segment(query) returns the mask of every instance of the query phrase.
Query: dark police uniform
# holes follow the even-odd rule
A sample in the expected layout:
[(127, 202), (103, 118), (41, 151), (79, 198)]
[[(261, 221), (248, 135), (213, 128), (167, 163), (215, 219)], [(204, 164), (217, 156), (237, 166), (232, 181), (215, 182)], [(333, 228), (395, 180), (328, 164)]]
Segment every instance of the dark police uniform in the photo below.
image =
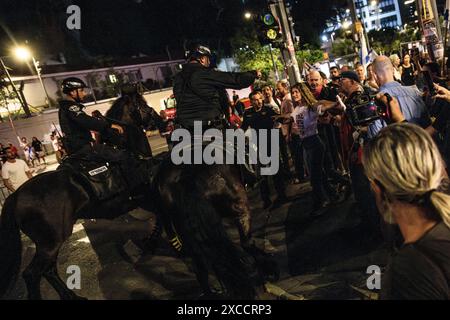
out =
[(248, 87), (254, 82), (257, 76), (256, 71), (239, 73), (234, 73), (217, 71), (206, 67), (198, 63), (188, 63), (183, 66), (182, 71), (175, 75), (173, 92), (177, 103), (177, 114), (176, 119), (177, 123), (190, 130), (194, 125), (194, 121), (202, 121), (203, 127), (220, 127), (224, 115), (220, 93), (224, 89), (240, 89)]
[[(263, 106), (260, 111), (257, 111), (253, 108), (245, 112), (244, 116), (244, 120), (241, 128), (246, 131), (249, 127), (257, 131), (261, 129), (265, 129), (269, 130), (274, 129), (274, 121), (273, 117), (277, 115), (273, 109), (267, 106)], [(280, 169), (273, 178), (274, 186), (278, 195), (279, 200), (286, 199), (284, 180)], [(266, 206), (271, 202), (270, 199), (269, 176), (261, 176), (260, 191), (262, 200), (263, 200)], [(271, 151), (270, 136), (269, 134), (268, 139), (268, 150)], [(260, 141), (258, 135), (258, 144)]]
[(68, 100), (62, 100), (58, 103), (60, 104), (59, 113), (59, 122), (65, 138), (64, 145), (68, 153), (72, 154), (76, 153), (84, 148), (90, 147), (93, 140), (90, 130), (103, 133), (109, 129), (110, 125), (107, 121), (89, 116), (82, 110), (86, 107), (83, 104)]

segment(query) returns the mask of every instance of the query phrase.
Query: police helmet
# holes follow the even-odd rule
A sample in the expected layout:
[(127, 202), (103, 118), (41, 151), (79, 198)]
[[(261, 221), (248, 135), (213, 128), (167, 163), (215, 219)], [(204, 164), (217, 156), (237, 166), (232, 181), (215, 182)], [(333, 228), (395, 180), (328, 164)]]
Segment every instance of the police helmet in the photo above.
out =
[(83, 80), (80, 79), (75, 77), (70, 77), (63, 80), (61, 87), (63, 93), (66, 94), (70, 93), (71, 91), (88, 87)]
[(186, 56), (187, 60), (196, 60), (204, 56), (206, 56), (210, 58), (212, 57), (212, 53), (210, 49), (208, 47), (201, 45), (197, 45), (191, 50), (186, 53)]

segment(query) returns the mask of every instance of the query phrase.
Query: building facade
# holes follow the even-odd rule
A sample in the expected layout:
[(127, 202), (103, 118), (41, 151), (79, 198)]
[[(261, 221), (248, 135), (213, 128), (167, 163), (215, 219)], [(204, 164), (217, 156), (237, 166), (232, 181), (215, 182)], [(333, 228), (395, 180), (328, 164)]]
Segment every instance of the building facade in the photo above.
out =
[(377, 30), (388, 28), (398, 28), (402, 27), (402, 20), (399, 2), (405, 0), (356, 0), (355, 3), (356, 10), (360, 20), (363, 22), (366, 31)]

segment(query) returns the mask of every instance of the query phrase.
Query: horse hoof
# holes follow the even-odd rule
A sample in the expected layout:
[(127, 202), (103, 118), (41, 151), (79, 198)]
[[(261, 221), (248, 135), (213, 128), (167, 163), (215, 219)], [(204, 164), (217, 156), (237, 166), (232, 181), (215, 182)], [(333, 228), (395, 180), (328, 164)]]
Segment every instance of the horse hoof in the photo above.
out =
[(75, 295), (70, 299), (72, 300), (76, 300), (87, 301), (88, 299), (84, 297), (76, 295)]

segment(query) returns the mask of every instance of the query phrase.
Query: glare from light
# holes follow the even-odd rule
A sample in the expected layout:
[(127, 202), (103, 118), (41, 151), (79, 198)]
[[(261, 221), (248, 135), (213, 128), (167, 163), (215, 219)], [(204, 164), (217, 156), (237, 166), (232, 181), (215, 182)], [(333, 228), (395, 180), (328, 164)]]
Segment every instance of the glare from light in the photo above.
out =
[(29, 49), (25, 47), (16, 47), (14, 50), (14, 54), (17, 59), (24, 61), (28, 61), (32, 57), (31, 53)]
[(251, 19), (252, 15), (250, 12), (245, 12), (244, 16), (246, 20), (247, 19)]
[(342, 25), (342, 26), (344, 29), (348, 29), (350, 27), (351, 23), (348, 21), (344, 21)]

